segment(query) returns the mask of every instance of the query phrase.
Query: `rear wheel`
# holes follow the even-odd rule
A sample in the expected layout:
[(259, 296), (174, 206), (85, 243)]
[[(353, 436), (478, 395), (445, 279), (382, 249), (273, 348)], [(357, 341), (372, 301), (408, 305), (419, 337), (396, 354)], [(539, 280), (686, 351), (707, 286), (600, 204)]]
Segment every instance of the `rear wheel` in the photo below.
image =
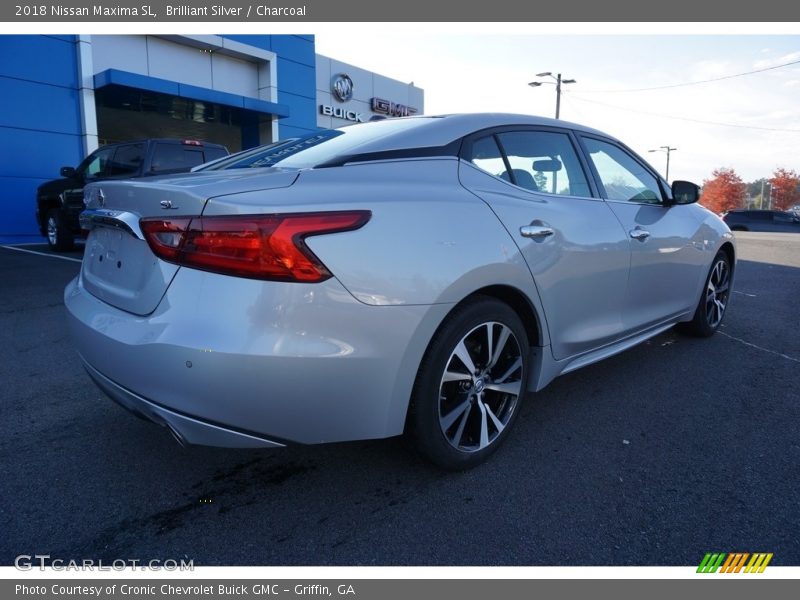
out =
[(728, 256), (723, 250), (716, 255), (706, 280), (706, 284), (691, 322), (681, 324), (680, 329), (686, 333), (701, 337), (711, 336), (719, 327), (724, 316), (729, 300), (731, 288), (731, 266)]
[(73, 234), (65, 224), (61, 213), (56, 209), (52, 209), (47, 213), (46, 228), (46, 233), (49, 246), (55, 250), (60, 251), (70, 250), (73, 246)]
[(441, 326), (425, 354), (414, 387), (409, 423), (410, 430), (422, 454), (441, 467), (452, 470), (463, 470), (479, 464), (495, 451), (507, 436), (520, 410), (528, 372), (528, 341), (525, 329), (518, 315), (507, 305), (492, 298), (477, 298), (456, 309)]

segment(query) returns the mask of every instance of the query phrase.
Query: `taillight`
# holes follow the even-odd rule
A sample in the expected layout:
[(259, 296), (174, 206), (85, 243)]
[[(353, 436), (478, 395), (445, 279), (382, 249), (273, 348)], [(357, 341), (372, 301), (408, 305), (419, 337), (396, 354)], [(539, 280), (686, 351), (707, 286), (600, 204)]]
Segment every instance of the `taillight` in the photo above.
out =
[(333, 275), (305, 244), (305, 237), (355, 230), (367, 223), (372, 215), (370, 211), (339, 212), (298, 213), (270, 215), (246, 215), (164, 218), (146, 218), (139, 221), (142, 231), (149, 246), (156, 256), (168, 262), (219, 273), (257, 279), (314, 283), (324, 281)]

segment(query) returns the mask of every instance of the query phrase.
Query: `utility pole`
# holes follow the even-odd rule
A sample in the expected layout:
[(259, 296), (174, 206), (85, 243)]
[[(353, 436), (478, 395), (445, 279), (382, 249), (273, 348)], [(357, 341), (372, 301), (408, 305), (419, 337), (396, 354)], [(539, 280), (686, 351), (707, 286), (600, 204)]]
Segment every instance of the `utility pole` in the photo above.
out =
[[(567, 84), (576, 83), (576, 79), (562, 79), (562, 74), (560, 73), (554, 75), (550, 72), (544, 72), (536, 75), (536, 77), (549, 77), (555, 81), (556, 91), (556, 105), (555, 118), (560, 119), (560, 102), (562, 90), (562, 84), (566, 85)], [(532, 87), (538, 87), (545, 84), (554, 85), (550, 82), (535, 81), (527, 84)]]
[(665, 178), (669, 183), (669, 173), (670, 157), (670, 153), (677, 150), (677, 148), (672, 148), (668, 146), (661, 146), (657, 149), (649, 150), (649, 152), (665, 152), (667, 157), (666, 160), (666, 169)]

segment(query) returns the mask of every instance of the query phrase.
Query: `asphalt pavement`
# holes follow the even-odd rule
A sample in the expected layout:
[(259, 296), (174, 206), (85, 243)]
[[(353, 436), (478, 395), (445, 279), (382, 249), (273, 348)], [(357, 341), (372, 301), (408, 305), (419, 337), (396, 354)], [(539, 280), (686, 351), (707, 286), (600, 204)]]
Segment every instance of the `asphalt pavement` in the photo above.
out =
[[(79, 270), (79, 262), (53, 257), (45, 247), (24, 247), (45, 255), (0, 248), (0, 532), (0, 564), (11, 565), (18, 554), (47, 554), (60, 559), (193, 559), (197, 565), (697, 565), (706, 552), (773, 552), (772, 565), (800, 565), (800, 301), (800, 236), (738, 233), (739, 257), (735, 290), (722, 330), (710, 339), (694, 339), (669, 331), (630, 351), (557, 379), (543, 391), (528, 396), (512, 436), (489, 462), (467, 473), (442, 473), (423, 462), (398, 439), (257, 451), (178, 446), (164, 429), (136, 418), (103, 396), (84, 373), (66, 331), (62, 289)], [(80, 259), (79, 250), (64, 257)]]

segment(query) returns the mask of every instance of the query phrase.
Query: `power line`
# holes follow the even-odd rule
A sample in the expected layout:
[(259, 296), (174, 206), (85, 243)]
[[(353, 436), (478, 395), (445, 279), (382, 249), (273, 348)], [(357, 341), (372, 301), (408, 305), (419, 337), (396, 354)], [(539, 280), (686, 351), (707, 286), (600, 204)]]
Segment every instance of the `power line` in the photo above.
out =
[(582, 90), (583, 93), (624, 93), (668, 89), (702, 84), (730, 79), (769, 71), (793, 65), (800, 64), (800, 60), (789, 62), (760, 69), (715, 78), (674, 84), (642, 88), (620, 89), (594, 90)]
[(617, 106), (601, 102), (590, 100), (584, 98), (576, 97), (574, 92), (570, 92), (569, 95), (573, 100), (593, 104), (624, 111), (662, 118), (678, 120), (697, 123), (735, 128), (777, 132), (783, 132), (800, 133), (800, 129), (784, 129), (734, 124), (696, 119), (685, 117), (655, 113)]

